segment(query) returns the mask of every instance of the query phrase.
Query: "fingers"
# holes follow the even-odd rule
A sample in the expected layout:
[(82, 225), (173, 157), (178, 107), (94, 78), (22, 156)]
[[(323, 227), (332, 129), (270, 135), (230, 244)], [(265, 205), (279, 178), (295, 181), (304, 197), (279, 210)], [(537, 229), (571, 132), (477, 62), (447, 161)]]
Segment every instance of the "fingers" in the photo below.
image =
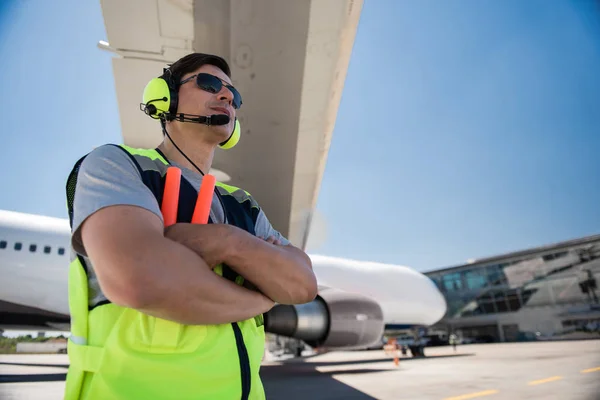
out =
[(281, 245), (281, 244), (280, 240), (276, 239), (274, 236), (270, 236), (265, 240), (268, 242), (275, 245)]

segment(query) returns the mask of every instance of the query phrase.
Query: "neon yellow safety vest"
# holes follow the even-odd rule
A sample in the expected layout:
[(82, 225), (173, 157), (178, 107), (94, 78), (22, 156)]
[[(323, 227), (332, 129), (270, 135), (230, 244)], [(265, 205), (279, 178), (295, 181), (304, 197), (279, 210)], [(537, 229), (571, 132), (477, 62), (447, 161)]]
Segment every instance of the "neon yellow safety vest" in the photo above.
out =
[[(265, 395), (259, 375), (260, 364), (264, 353), (265, 336), (262, 315), (242, 321), (218, 325), (185, 325), (147, 315), (136, 310), (109, 303), (89, 307), (87, 266), (83, 257), (77, 257), (69, 266), (69, 304), (71, 316), (71, 334), (68, 344), (70, 364), (66, 382), (65, 399), (96, 399), (100, 400), (123, 399), (264, 399)], [(239, 189), (217, 182), (217, 189), (225, 202), (229, 222), (253, 234), (258, 206), (249, 194)], [(127, 152), (138, 167), (144, 182), (152, 191), (160, 204), (166, 171), (169, 165), (165, 157), (157, 150), (135, 149), (125, 146), (118, 146)], [(178, 222), (190, 222), (198, 192), (182, 176), (178, 217)], [(85, 156), (75, 164), (67, 182), (67, 199), (71, 223), (78, 169)], [(217, 266), (215, 272), (241, 285), (245, 280), (226, 266)]]

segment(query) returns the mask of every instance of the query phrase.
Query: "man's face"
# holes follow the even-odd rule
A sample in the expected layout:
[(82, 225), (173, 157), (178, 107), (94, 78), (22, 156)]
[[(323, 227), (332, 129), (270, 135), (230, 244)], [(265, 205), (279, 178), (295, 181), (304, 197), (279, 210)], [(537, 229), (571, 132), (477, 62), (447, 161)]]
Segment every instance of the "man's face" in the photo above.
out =
[(215, 66), (211, 65), (204, 65), (195, 71), (184, 75), (181, 79), (181, 82), (191, 77), (200, 73), (213, 75), (221, 80), (222, 86), (219, 91), (215, 93), (199, 88), (195, 77), (180, 86), (179, 91), (179, 99), (177, 113), (182, 113), (205, 116), (217, 114), (228, 114), (230, 118), (229, 124), (216, 126), (211, 126), (211, 130), (218, 134), (218, 138), (219, 142), (226, 140), (230, 135), (233, 130), (236, 116), (236, 110), (233, 105), (234, 95), (225, 85), (231, 85), (231, 80), (222, 70)]

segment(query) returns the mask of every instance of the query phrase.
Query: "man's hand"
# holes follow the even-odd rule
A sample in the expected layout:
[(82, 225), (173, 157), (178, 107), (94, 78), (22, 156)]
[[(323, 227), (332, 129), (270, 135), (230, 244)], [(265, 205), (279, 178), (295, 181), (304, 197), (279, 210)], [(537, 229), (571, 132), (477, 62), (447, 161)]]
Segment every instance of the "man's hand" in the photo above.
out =
[(247, 280), (253, 283), (262, 294), (281, 304), (300, 304), (307, 303), (313, 300), (317, 294), (318, 288), (315, 275), (312, 270), (312, 262), (306, 253), (292, 245), (283, 245), (274, 235), (265, 239), (253, 236), (242, 230), (233, 230), (230, 237), (232, 241), (231, 251), (225, 261), (230, 267)]
[(273, 236), (271, 236), (264, 240), (267, 241), (269, 243), (276, 245), (281, 245), (281, 241), (277, 239)]
[(203, 225), (184, 223), (178, 223), (164, 230), (166, 237), (187, 247), (197, 254), (212, 268), (223, 263), (256, 286), (260, 292), (273, 301), (282, 304), (302, 304), (312, 301), (317, 294), (317, 284), (310, 258), (302, 250), (290, 245), (283, 245), (272, 236), (265, 239), (252, 235), (245, 231), (232, 225), (222, 224), (209, 224)]
[[(203, 259), (211, 269), (223, 263), (226, 249), (222, 246), (215, 242), (214, 238), (220, 236), (224, 238), (219, 242), (224, 245), (226, 242), (227, 232), (222, 232), (231, 226), (224, 225), (213, 224), (208, 229), (214, 230), (211, 234), (198, 235), (196, 228), (199, 225), (190, 226), (190, 224), (178, 223), (171, 226), (165, 229), (165, 237), (177, 242), (191, 249)], [(249, 280), (245, 279), (243, 287), (252, 291), (261, 292), (254, 284), (252, 284)], [(271, 236), (265, 240), (272, 244), (281, 245), (280, 241)], [(190, 232), (190, 228), (194, 228), (194, 233)]]
[[(229, 251), (227, 241), (230, 226), (221, 224), (194, 225), (187, 223), (177, 223), (165, 229), (164, 236), (191, 249), (203, 259), (208, 265), (212, 269), (223, 263)], [(201, 230), (207, 231), (204, 233), (199, 231)]]

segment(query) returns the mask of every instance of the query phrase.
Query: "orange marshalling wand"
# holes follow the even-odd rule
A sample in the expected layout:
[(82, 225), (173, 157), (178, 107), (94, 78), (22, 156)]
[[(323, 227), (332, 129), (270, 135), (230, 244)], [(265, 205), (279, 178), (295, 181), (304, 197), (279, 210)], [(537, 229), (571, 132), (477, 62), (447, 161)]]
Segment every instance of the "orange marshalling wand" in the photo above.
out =
[(164, 221), (164, 226), (167, 227), (176, 223), (177, 219), (179, 197), (181, 174), (181, 170), (176, 167), (169, 167), (167, 170), (161, 210)]
[(214, 191), (216, 179), (213, 175), (207, 174), (203, 177), (191, 223), (195, 224), (207, 224), (212, 202)]

